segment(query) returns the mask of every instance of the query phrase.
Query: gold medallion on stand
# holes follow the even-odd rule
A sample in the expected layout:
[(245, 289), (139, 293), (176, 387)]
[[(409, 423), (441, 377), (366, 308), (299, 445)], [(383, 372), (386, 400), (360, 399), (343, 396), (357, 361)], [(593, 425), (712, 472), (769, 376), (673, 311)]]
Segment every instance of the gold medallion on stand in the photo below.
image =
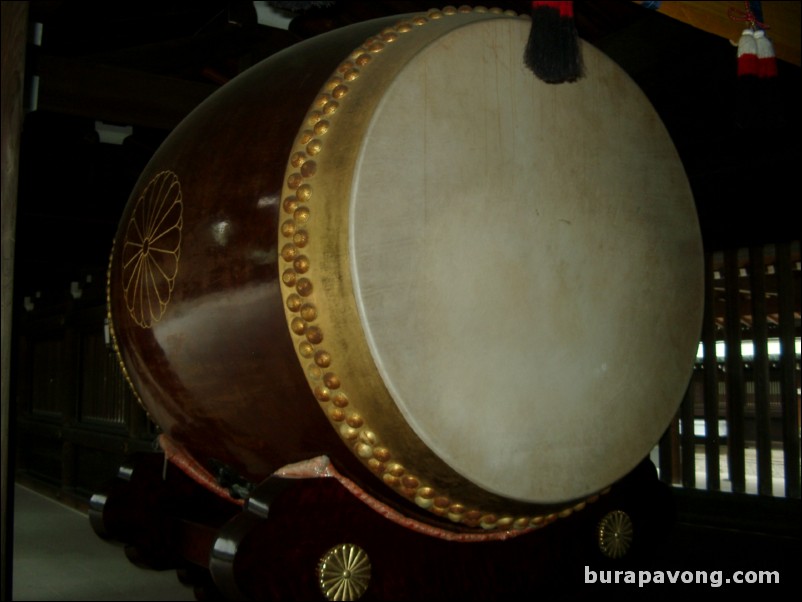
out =
[(321, 559), (318, 568), (319, 586), (326, 599), (332, 601), (349, 601), (359, 599), (366, 591), (370, 582), (371, 566), (367, 553), (360, 547), (354, 544), (344, 543), (331, 548)]
[(622, 557), (627, 554), (632, 544), (633, 538), (633, 524), (631, 519), (628, 514), (620, 510), (614, 510), (605, 515), (600, 521), (597, 529), (598, 537), (598, 544), (602, 553), (609, 558), (617, 559)]

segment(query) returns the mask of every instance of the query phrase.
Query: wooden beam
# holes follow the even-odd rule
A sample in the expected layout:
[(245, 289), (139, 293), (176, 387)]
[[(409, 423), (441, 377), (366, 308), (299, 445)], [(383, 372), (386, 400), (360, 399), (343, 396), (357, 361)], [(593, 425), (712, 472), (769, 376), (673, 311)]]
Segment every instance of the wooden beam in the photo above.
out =
[(75, 58), (60, 57), (43, 54), (35, 60), (34, 73), (39, 76), (38, 109), (54, 112), (87, 117), (113, 123), (144, 126), (158, 129), (171, 130), (192, 110), (220, 86), (142, 72), (111, 65), (106, 65)]
[(2, 57), (0, 90), (2, 130), (2, 155), (1, 160), (2, 254), (2, 364), (0, 406), (0, 425), (2, 429), (0, 437), (2, 468), (1, 472), (0, 503), (2, 507), (2, 522), (0, 526), (0, 553), (2, 557), (1, 592), (3, 600), (12, 600), (13, 508), (14, 482), (9, 473), (13, 471), (13, 463), (9, 461), (9, 451), (13, 450), (10, 440), (13, 433), (11, 426), (11, 409), (9, 379), (10, 375), (13, 296), (13, 281), (20, 142), (23, 117), (23, 99), (28, 2), (2, 2), (0, 18), (2, 25)]

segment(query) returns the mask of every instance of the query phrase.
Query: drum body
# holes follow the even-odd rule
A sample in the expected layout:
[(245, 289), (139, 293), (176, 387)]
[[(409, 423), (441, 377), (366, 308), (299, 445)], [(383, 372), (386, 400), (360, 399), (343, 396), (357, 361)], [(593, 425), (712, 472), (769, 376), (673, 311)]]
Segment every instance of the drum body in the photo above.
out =
[(120, 223), (109, 271), (109, 313), (115, 340), (126, 374), (150, 416), (170, 438), (205, 467), (220, 463), (255, 484), (285, 465), (323, 454), (374, 497), (453, 529), (535, 527), (552, 513), (567, 513), (632, 470), (649, 452), (673, 417), (688, 381), (701, 325), (702, 248), (695, 208), (680, 160), (654, 109), (625, 73), (595, 48), (583, 46), (586, 76), (577, 83), (555, 86), (539, 82), (522, 64), (530, 21), (502, 11), (445, 11), (361, 23), (314, 38), (271, 57), (227, 84), (185, 119), (158, 150), (139, 180)]

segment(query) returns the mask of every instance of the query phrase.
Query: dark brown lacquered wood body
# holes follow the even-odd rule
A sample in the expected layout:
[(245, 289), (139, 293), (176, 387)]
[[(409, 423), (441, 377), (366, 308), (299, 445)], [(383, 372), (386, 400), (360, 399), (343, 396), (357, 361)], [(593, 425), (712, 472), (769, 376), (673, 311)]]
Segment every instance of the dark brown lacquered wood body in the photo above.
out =
[(218, 461), (249, 482), (258, 483), (281, 466), (321, 454), (332, 454), (347, 474), (367, 472), (345, 448), (320, 411), (295, 356), (282, 307), (277, 260), (277, 232), (283, 179), (290, 149), (313, 99), (340, 61), (369, 36), (398, 19), (394, 17), (354, 26), (318, 37), (281, 52), (227, 84), (189, 115), (170, 135), (142, 173), (122, 217), (109, 269), (109, 310), (115, 340), (125, 371), (146, 410), (164, 432), (208, 469)]

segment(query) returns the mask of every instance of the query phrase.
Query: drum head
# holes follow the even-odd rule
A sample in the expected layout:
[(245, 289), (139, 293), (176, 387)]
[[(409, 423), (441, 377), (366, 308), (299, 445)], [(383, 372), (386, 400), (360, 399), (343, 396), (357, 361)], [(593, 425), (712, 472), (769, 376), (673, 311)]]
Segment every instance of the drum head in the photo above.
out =
[[(689, 378), (701, 320), (702, 277), (701, 242), (693, 199), (679, 158), (660, 119), (642, 92), (615, 63), (587, 43), (582, 47), (586, 76), (575, 84), (549, 85), (538, 80), (522, 63), (530, 23), (526, 19), (470, 15), (457, 24), (443, 25), (456, 14), (399, 34), (378, 52), (359, 48), (325, 89), (321, 107), (302, 128), (285, 190), (285, 210), (292, 215), (284, 235), (286, 265), (293, 274), (287, 313), (312, 387), (336, 429), (382, 480), (400, 490), (414, 490), (419, 503), (458, 496), (459, 479), (494, 496), (525, 503), (548, 504), (580, 499), (612, 484), (647, 456), (674, 414)], [(311, 321), (301, 314), (301, 303), (316, 310)], [(325, 112), (326, 103), (336, 102), (335, 111)], [(330, 96), (341, 85), (342, 97)]]

